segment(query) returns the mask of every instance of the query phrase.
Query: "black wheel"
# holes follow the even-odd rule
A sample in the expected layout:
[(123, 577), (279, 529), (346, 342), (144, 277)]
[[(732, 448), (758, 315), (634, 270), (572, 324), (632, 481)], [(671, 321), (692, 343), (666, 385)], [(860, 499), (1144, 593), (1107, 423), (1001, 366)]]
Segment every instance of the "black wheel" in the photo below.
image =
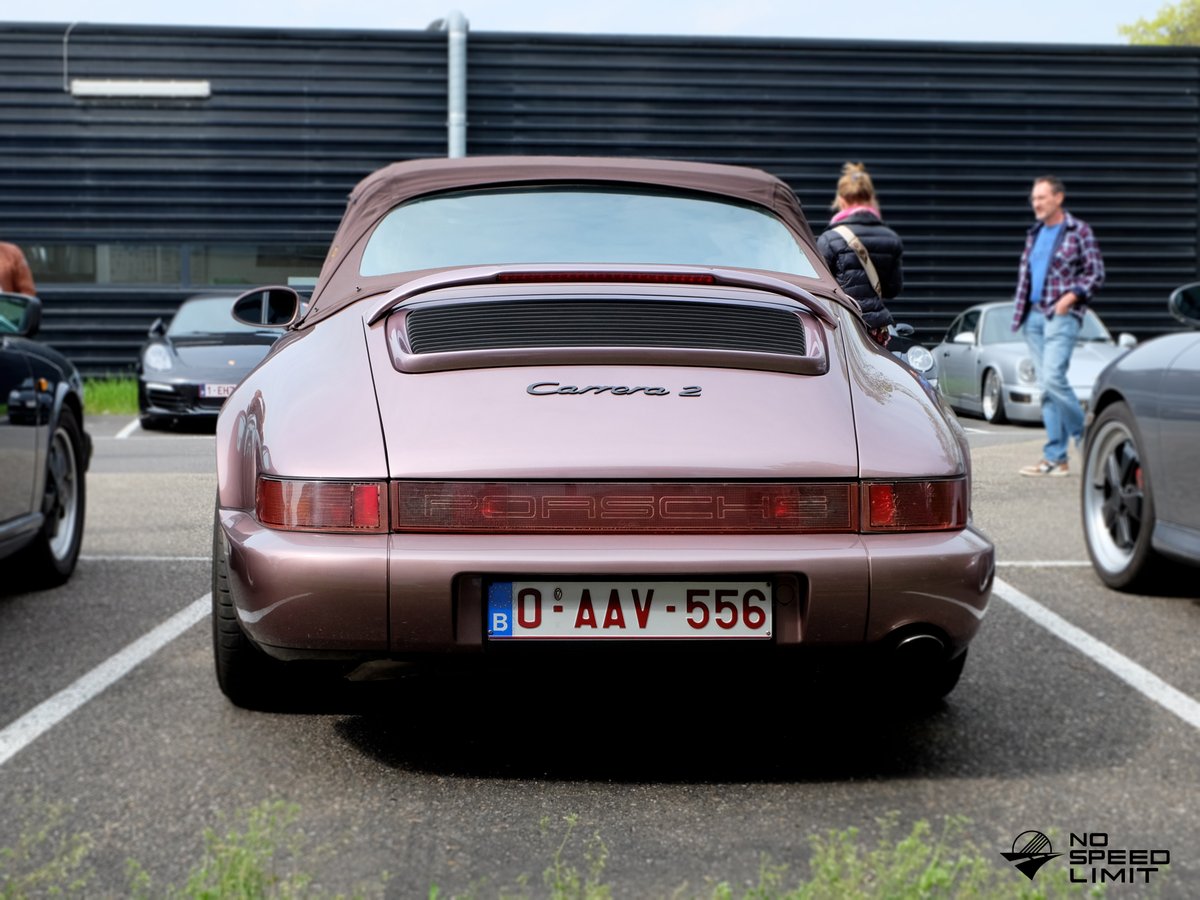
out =
[(995, 369), (988, 369), (983, 379), (981, 397), (981, 407), (983, 418), (991, 424), (1002, 424), (1008, 421), (1004, 406), (1003, 387), (999, 374)]
[(73, 411), (64, 406), (50, 439), (47, 455), (45, 481), (40, 509), (44, 517), (43, 525), (33, 543), (25, 550), (21, 566), (31, 586), (39, 588), (56, 586), (65, 583), (74, 571), (81, 546), (86, 504), (85, 480), (81, 462), (84, 458), (82, 430)]
[(1150, 474), (1143, 462), (1140, 438), (1131, 412), (1124, 403), (1115, 403), (1103, 410), (1089, 430), (1086, 442), (1081, 504), (1085, 540), (1095, 571), (1109, 587), (1129, 591), (1137, 591), (1150, 587), (1159, 573), (1169, 567), (1151, 545), (1155, 516)]
[(958, 656), (940, 663), (927, 676), (923, 684), (925, 701), (931, 703), (942, 699), (951, 693), (957, 685), (961, 677), (967, 659), (968, 651), (964, 650)]
[(967, 650), (953, 658), (932, 660), (899, 674), (898, 683), (903, 692), (902, 705), (912, 709), (925, 709), (935, 705), (952, 692), (959, 682), (967, 657)]
[(911, 643), (903, 642), (888, 651), (881, 671), (883, 690), (882, 695), (891, 706), (901, 711), (921, 711), (933, 707), (954, 690), (960, 679), (967, 659), (967, 649), (950, 659), (946, 656), (944, 646), (940, 640), (914, 636)]
[(212, 632), (217, 681), (223, 693), (236, 705), (251, 709), (268, 710), (281, 708), (284, 695), (284, 673), (288, 664), (272, 658), (252, 643), (240, 626), (229, 587), (228, 564), (224, 538), (221, 532), (219, 520), (215, 518), (214, 527), (212, 573)]

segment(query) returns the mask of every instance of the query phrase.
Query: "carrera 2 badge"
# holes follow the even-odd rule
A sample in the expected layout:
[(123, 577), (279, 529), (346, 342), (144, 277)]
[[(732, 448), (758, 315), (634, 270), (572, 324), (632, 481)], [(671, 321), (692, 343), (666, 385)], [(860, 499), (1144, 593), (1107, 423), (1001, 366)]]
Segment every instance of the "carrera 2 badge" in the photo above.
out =
[[(536, 382), (527, 386), (527, 393), (535, 396), (601, 394), (607, 393), (617, 396), (626, 396), (640, 393), (650, 396), (667, 396), (673, 393), (670, 389), (661, 386), (593, 385), (582, 387), (562, 384), (558, 382)], [(684, 397), (701, 397), (702, 386), (686, 386), (678, 389), (677, 396)]]

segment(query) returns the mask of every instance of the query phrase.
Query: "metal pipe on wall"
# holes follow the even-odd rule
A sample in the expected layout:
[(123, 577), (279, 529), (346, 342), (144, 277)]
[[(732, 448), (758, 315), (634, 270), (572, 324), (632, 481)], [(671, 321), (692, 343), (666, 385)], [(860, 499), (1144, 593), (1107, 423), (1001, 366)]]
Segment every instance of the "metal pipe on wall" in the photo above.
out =
[(469, 24), (465, 16), (459, 10), (453, 10), (446, 17), (430, 23), (429, 30), (446, 30), (448, 34), (448, 78), (447, 157), (452, 158), (464, 157), (466, 153), (467, 102), (466, 97), (467, 73), (466, 47)]

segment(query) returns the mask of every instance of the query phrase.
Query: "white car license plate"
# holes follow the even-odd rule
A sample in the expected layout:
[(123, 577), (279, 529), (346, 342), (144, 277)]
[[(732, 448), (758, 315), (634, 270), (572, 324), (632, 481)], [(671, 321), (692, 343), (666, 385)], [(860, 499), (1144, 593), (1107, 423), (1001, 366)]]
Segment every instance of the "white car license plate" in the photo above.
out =
[(230, 396), (236, 387), (236, 384), (219, 384), (205, 383), (200, 385), (200, 397), (205, 398), (226, 398)]
[(765, 581), (552, 581), (502, 581), (488, 584), (486, 634), (491, 640), (520, 639), (655, 639), (702, 638), (770, 639), (772, 632), (772, 584)]

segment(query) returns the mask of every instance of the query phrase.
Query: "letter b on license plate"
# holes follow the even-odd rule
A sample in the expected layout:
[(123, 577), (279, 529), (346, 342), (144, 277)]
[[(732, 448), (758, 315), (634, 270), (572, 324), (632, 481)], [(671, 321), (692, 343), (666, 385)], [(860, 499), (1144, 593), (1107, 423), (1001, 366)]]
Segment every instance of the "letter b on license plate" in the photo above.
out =
[(767, 580), (698, 582), (618, 581), (501, 581), (488, 584), (485, 628), (489, 639), (639, 639), (717, 638), (768, 639), (772, 637), (772, 584)]

